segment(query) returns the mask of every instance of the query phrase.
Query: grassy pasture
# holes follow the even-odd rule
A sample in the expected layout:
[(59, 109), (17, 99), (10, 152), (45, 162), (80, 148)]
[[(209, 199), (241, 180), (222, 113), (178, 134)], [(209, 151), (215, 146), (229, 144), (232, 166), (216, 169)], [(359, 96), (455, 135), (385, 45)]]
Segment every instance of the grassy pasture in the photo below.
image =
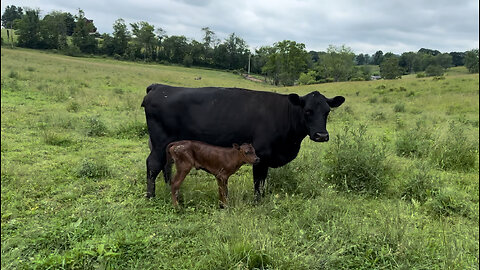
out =
[[(479, 108), (479, 78), (460, 68), (449, 70), (444, 78), (418, 78), (407, 76), (400, 80), (335, 83), (281, 88), (248, 81), (237, 75), (220, 71), (117, 61), (93, 58), (75, 58), (31, 50), (1, 48), (1, 259), (2, 269), (318, 269), (479, 269), (479, 160), (478, 156)], [(230, 179), (230, 208), (218, 210), (216, 180), (202, 171), (192, 171), (182, 186), (182, 210), (172, 209), (169, 192), (161, 177), (157, 181), (157, 198), (145, 200), (145, 161), (148, 151), (144, 114), (140, 104), (147, 86), (154, 82), (183, 86), (223, 86), (302, 94), (317, 90), (328, 96), (345, 95), (347, 102), (331, 113), (328, 125), (331, 142), (319, 144), (305, 139), (298, 157), (287, 166), (270, 171), (265, 198), (258, 204), (253, 203), (253, 186), (250, 167), (245, 166)]]

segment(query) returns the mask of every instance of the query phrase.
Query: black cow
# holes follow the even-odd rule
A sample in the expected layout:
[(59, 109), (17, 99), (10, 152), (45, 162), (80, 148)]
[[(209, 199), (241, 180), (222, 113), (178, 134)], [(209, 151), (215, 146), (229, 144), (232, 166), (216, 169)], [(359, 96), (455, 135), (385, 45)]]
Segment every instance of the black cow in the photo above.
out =
[(155, 180), (159, 173), (163, 171), (165, 182), (170, 182), (171, 167), (167, 165), (165, 151), (168, 144), (174, 141), (185, 140), (195, 140), (218, 146), (228, 147), (233, 144), (252, 143), (261, 162), (253, 166), (253, 174), (256, 200), (263, 192), (263, 186), (269, 167), (276, 168), (284, 165), (293, 160), (298, 154), (302, 140), (308, 135), (314, 142), (325, 142), (329, 140), (329, 135), (326, 129), (327, 117), (331, 108), (340, 106), (346, 99), (340, 95), (330, 99), (316, 91), (301, 97), (296, 94), (284, 95), (270, 92), (254, 91), (245, 89), (212, 87), (198, 88), (175, 87), (159, 84), (153, 84), (147, 87), (147, 94), (144, 98), (142, 105), (145, 109), (146, 119), (151, 142), (151, 152), (147, 159), (147, 197), (155, 197)]

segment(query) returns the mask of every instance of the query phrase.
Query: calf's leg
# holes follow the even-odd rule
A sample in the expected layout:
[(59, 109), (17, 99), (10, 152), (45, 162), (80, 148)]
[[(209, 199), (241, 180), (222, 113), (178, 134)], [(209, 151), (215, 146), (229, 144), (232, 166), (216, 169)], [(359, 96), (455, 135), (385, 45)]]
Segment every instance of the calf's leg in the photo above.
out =
[(219, 188), (219, 192), (220, 208), (224, 209), (227, 205), (228, 193), (228, 178), (221, 177), (217, 177), (217, 183)]
[(181, 164), (180, 162), (175, 164), (176, 166), (176, 173), (172, 181), (171, 182), (171, 190), (172, 202), (175, 207), (178, 206), (178, 195), (180, 186), (191, 169), (193, 167), (188, 164), (182, 162)]

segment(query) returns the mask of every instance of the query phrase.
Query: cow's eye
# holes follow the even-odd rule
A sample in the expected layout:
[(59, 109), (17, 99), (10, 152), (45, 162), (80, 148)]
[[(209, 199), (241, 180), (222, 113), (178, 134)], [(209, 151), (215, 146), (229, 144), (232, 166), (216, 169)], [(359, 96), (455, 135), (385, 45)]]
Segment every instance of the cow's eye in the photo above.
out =
[(306, 110), (305, 112), (305, 116), (306, 114), (308, 116), (313, 114), (313, 111), (311, 110)]

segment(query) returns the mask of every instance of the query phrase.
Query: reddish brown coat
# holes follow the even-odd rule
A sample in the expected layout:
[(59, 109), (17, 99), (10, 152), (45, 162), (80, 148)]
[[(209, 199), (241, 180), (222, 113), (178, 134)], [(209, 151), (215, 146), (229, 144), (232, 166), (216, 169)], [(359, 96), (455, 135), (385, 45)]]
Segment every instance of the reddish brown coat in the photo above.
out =
[(172, 201), (175, 207), (178, 205), (178, 193), (180, 185), (192, 168), (198, 169), (202, 169), (212, 174), (216, 177), (219, 188), (219, 196), (222, 207), (226, 205), (228, 194), (228, 178), (239, 169), (242, 165), (247, 163), (251, 164), (258, 163), (260, 159), (255, 155), (255, 150), (251, 144), (243, 144), (239, 146), (235, 143), (232, 148), (218, 147), (201, 142), (184, 140), (170, 143), (166, 149), (168, 162), (174, 162), (176, 167), (176, 173), (171, 183)]

